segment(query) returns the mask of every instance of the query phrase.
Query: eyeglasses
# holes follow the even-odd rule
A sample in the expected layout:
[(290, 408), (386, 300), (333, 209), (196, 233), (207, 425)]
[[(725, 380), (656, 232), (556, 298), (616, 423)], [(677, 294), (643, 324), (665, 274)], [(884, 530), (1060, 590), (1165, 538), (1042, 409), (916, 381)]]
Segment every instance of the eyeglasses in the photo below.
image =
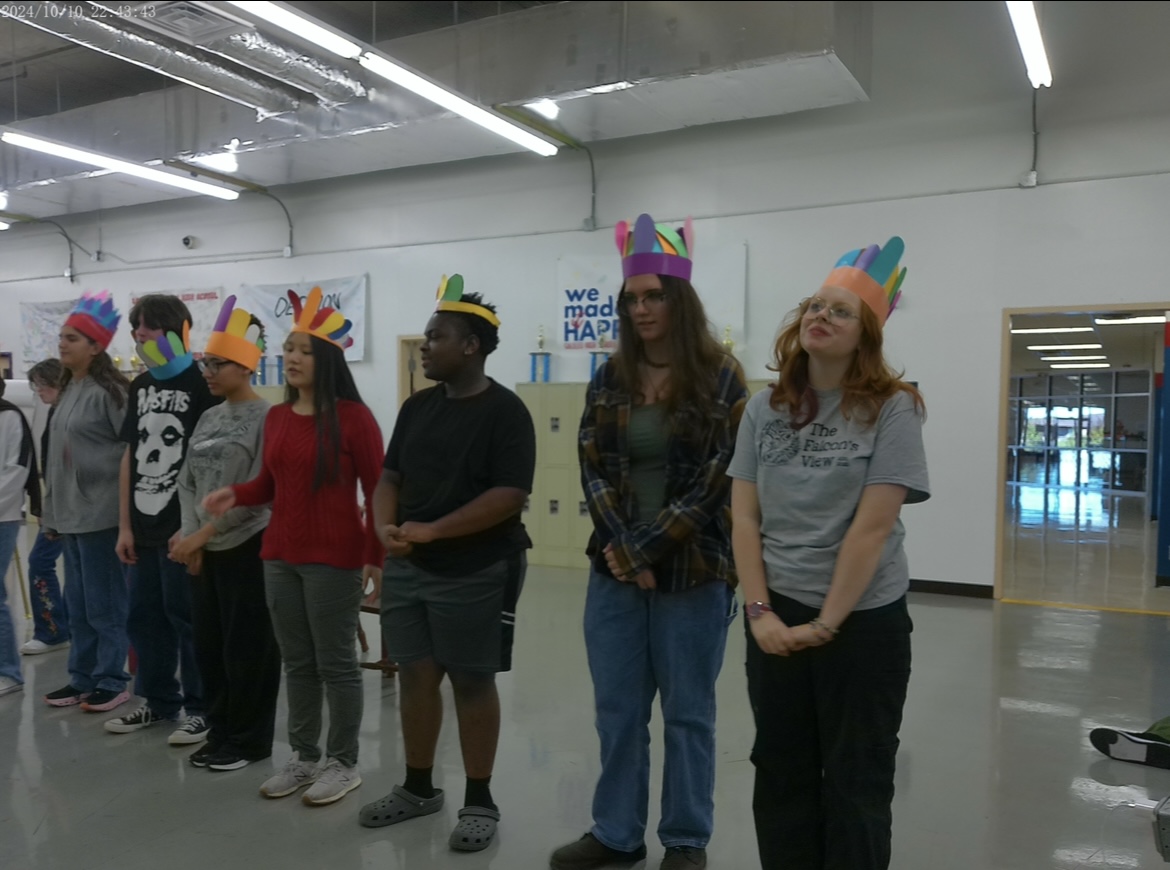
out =
[(640, 303), (648, 309), (661, 307), (666, 301), (667, 297), (665, 292), (660, 290), (647, 291), (641, 298), (631, 293), (623, 293), (619, 301), (622, 308), (628, 312), (632, 312), (637, 306)]
[(202, 358), (197, 362), (201, 371), (216, 376), (226, 365), (235, 365), (234, 361)]
[(807, 301), (806, 313), (815, 316), (827, 311), (827, 319), (847, 324), (850, 320), (858, 319), (859, 315), (846, 305), (842, 303), (832, 305), (826, 300), (820, 297), (813, 297)]

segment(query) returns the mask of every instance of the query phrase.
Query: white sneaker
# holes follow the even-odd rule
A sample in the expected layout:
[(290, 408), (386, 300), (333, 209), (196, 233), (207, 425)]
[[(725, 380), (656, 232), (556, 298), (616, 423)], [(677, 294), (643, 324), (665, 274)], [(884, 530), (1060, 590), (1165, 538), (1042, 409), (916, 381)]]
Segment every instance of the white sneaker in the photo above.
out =
[(204, 716), (198, 715), (196, 716), (188, 716), (184, 719), (176, 730), (169, 735), (168, 740), (169, 745), (185, 745), (203, 742), (207, 738), (210, 728), (209, 724)]
[(261, 795), (270, 798), (279, 798), (292, 794), (302, 787), (312, 784), (317, 780), (320, 768), (316, 763), (300, 761), (298, 752), (294, 752), (282, 770), (266, 781), (260, 788)]
[(23, 683), (8, 677), (0, 677), (0, 696), (15, 693), (23, 690)]
[(349, 792), (361, 785), (361, 775), (356, 767), (345, 767), (336, 758), (330, 758), (320, 771), (315, 782), (303, 796), (302, 803), (313, 806), (329, 804), (339, 800)]
[(37, 639), (32, 639), (24, 643), (20, 648), (21, 655), (37, 655), (67, 648), (71, 645), (69, 640), (62, 641), (55, 644), (49, 644)]

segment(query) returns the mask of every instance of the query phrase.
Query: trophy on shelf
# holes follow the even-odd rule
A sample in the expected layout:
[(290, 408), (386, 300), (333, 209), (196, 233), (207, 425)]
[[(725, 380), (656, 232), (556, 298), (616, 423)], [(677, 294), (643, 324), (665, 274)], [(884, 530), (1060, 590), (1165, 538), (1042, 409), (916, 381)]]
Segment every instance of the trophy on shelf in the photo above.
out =
[(530, 383), (548, 383), (550, 379), (550, 353), (544, 350), (545, 338), (543, 324), (538, 329), (538, 350), (530, 353)]

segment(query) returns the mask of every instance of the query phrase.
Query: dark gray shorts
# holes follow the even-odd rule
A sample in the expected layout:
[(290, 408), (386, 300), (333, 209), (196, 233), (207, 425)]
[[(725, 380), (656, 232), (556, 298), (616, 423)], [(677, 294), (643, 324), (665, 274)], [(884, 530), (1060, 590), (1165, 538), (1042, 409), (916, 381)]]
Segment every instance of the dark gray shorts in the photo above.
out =
[(510, 671), (516, 607), (526, 572), (526, 553), (521, 551), (472, 574), (444, 576), (427, 572), (405, 559), (387, 558), (383, 572), (381, 623), (387, 659), (399, 663), (408, 663), (432, 657), (447, 669), (484, 672)]

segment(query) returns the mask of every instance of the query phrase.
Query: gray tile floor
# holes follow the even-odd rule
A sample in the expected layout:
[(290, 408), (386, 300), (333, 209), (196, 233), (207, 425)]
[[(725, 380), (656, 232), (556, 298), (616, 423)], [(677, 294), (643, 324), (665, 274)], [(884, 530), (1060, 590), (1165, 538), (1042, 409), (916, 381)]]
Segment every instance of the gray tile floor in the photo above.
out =
[[(453, 854), (445, 847), (464, 783), (451, 714), (445, 725), (436, 777), (456, 799), (437, 815), (380, 831), (357, 825), (358, 806), (385, 793), (402, 775), (395, 683), (368, 671), (362, 750), (364, 785), (337, 805), (312, 810), (293, 799), (266, 802), (255, 790), (271, 768), (270, 762), (221, 775), (191, 768), (183, 761), (190, 750), (168, 747), (163, 727), (118, 737), (101, 729), (102, 716), (45, 707), (39, 697), (65, 680), (64, 653), (25, 659), (27, 691), (0, 699), (0, 867), (4, 870), (253, 868), (411, 868), (544, 868), (549, 850), (587, 830), (597, 751), (581, 631), (585, 578), (581, 571), (533, 568), (521, 604), (515, 672), (501, 678), (504, 724), (494, 789), (504, 815), (498, 842), (482, 854)], [(1170, 792), (1170, 773), (1102, 759), (1087, 744), (1087, 729), (1098, 723), (1140, 727), (1170, 706), (1170, 639), (1165, 618), (993, 604), (983, 601), (915, 595), (915, 664), (899, 762), (893, 867), (899, 870), (1020, 870), (1162, 866), (1153, 845), (1148, 811), (1124, 806), (1126, 801), (1156, 799)], [(732, 634), (719, 690), (717, 828), (710, 850), (712, 868), (756, 868), (750, 809), (752, 731), (743, 680), (743, 634)], [(663, 851), (651, 837), (648, 868), (656, 868)], [(655, 720), (655, 751), (660, 761), (660, 725)], [(651, 828), (656, 822), (657, 788), (652, 795)], [(283, 762), (289, 748), (280, 743), (274, 760)]]

